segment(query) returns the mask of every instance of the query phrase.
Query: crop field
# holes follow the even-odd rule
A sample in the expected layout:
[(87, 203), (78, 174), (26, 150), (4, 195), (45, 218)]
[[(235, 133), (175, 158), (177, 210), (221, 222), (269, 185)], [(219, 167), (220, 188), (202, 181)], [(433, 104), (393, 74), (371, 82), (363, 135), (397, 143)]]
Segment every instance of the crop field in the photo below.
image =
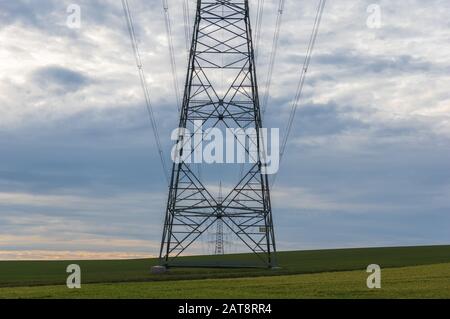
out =
[[(239, 298), (376, 298), (450, 298), (450, 246), (430, 246), (424, 247), (374, 248), (282, 252), (277, 255), (281, 269), (272, 270), (264, 269), (172, 268), (168, 273), (161, 275), (150, 274), (151, 266), (158, 263), (155, 259), (103, 261), (38, 261), (0, 262), (0, 298)], [(80, 264), (82, 271), (82, 289), (70, 290), (65, 286), (67, 275), (66, 266), (73, 263)], [(369, 264), (379, 264), (382, 269), (382, 288), (371, 290), (366, 287), (366, 280), (368, 275), (365, 270)], [(185, 262), (206, 261), (211, 257), (184, 257)], [(223, 258), (235, 258), (238, 256), (226, 256)], [(248, 256), (242, 255), (241, 260)]]

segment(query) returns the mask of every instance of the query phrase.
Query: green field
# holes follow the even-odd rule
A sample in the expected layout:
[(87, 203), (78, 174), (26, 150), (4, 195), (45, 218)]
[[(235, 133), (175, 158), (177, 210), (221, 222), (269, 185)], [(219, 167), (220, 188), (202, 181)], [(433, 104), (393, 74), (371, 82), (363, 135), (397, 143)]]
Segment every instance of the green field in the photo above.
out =
[[(288, 252), (279, 253), (278, 260), (282, 268), (278, 270), (256, 269), (231, 269), (175, 268), (163, 275), (152, 275), (149, 268), (157, 263), (155, 259), (111, 261), (92, 261), (0, 262), (0, 298), (450, 298), (450, 246), (431, 246), (425, 247), (381, 248), (329, 250)], [(82, 271), (82, 290), (70, 290), (65, 287), (66, 275), (65, 268), (72, 263), (80, 264)], [(366, 266), (373, 263), (382, 266), (382, 290), (369, 290), (366, 286)], [(185, 257), (186, 262), (204, 260), (209, 257)], [(224, 258), (234, 258), (237, 256), (228, 256)]]

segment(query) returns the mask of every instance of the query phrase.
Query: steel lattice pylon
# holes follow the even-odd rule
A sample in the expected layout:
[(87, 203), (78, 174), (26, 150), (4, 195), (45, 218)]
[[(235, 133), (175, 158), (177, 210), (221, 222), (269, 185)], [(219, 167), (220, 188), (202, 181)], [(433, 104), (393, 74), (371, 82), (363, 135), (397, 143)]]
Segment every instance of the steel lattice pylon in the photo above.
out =
[[(255, 145), (243, 145), (248, 155), (252, 146), (258, 147), (258, 159), (251, 163), (241, 164), (239, 177), (231, 186), (229, 192), (219, 200), (207, 189), (208, 181), (201, 176), (196, 165), (183, 160), (173, 164), (165, 221), (160, 253), (161, 263), (168, 267), (177, 265), (176, 258), (187, 251), (199, 238), (203, 234), (218, 221), (235, 235), (246, 249), (254, 252), (259, 266), (275, 267), (275, 243), (268, 178), (262, 171), (260, 129), (262, 125), (256, 76), (248, 0), (198, 0), (187, 75), (179, 127), (189, 129), (193, 137), (198, 129), (194, 122), (200, 120), (204, 127), (239, 128), (243, 129), (254, 128), (256, 136)], [(179, 155), (182, 155), (185, 150), (181, 147)], [(190, 152), (196, 152), (195, 146)], [(235, 135), (236, 142), (240, 139)], [(179, 140), (185, 138), (180, 135)]]

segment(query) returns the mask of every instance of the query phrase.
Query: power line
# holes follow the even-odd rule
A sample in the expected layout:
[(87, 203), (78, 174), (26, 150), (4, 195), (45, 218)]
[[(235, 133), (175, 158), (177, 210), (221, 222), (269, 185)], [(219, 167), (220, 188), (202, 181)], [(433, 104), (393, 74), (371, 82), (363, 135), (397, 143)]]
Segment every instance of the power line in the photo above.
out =
[(190, 13), (189, 0), (184, 0), (183, 3), (183, 12), (184, 24), (185, 42), (186, 50), (188, 58), (189, 60), (190, 44), (191, 30), (190, 17)]
[(256, 50), (255, 55), (255, 61), (259, 60), (258, 59), (260, 49), (260, 45), (261, 33), (264, 10), (265, 0), (258, 0), (257, 11), (256, 19), (255, 38), (255, 46)]
[(146, 103), (146, 107), (149, 117), (154, 135), (156, 144), (160, 158), (163, 171), (168, 184), (169, 182), (169, 178), (168, 171), (163, 150), (158, 130), (157, 122), (156, 122), (150, 98), (150, 95), (145, 75), (137, 41), (134, 25), (133, 18), (130, 10), (129, 5), (127, 0), (122, 0), (122, 3), (124, 11), (130, 38), (133, 50), (135, 57), (141, 83), (142, 88), (144, 93)]
[(273, 39), (271, 52), (270, 56), (269, 65), (266, 81), (265, 92), (263, 97), (262, 110), (262, 115), (264, 116), (267, 107), (270, 94), (271, 85), (274, 66), (277, 55), (279, 40), (280, 31), (282, 22), (282, 18), (284, 10), (285, 4), (285, 0), (280, 0), (279, 3), (278, 11)]
[(176, 63), (173, 43), (172, 32), (172, 28), (169, 10), (168, 0), (162, 0), (164, 14), (165, 20), (165, 25), (169, 51), (171, 67), (172, 78), (176, 97), (176, 102), (179, 113), (181, 110), (181, 101), (180, 96), (181, 96), (178, 83), (177, 76), (177, 67)]
[[(282, 160), (286, 151), (287, 143), (289, 139), (298, 106), (301, 98), (306, 77), (309, 67), (312, 55), (315, 45), (320, 26), (321, 21), (326, 1), (327, 0), (319, 0), (319, 2), (315, 19), (307, 50), (296, 92), (294, 99), (292, 103), (291, 110), (285, 134), (281, 145), (280, 154), (280, 164)], [(272, 187), (275, 184), (278, 174), (273, 176)]]

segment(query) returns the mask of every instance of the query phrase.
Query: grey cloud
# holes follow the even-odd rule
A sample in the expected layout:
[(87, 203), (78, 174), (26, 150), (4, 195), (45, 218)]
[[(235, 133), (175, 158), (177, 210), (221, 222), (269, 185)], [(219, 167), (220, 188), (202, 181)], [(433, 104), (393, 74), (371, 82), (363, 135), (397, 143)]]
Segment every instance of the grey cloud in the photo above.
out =
[(76, 91), (90, 84), (92, 80), (87, 76), (79, 72), (62, 67), (58, 66), (48, 66), (37, 69), (32, 73), (31, 78), (34, 83), (43, 89), (48, 89), (57, 91), (62, 93), (67, 92)]
[(20, 24), (29, 27), (35, 27), (44, 28), (48, 27), (49, 18), (50, 14), (54, 11), (56, 6), (54, 1), (35, 1), (17, 0), (13, 1), (3, 0), (0, 3), (0, 25)]
[(32, 29), (35, 29), (53, 36), (61, 36), (73, 38), (78, 38), (77, 32), (81, 30), (72, 30), (66, 26), (67, 17), (72, 13), (67, 11), (69, 5), (76, 4), (80, 6), (82, 27), (103, 25), (112, 26), (117, 25), (118, 19), (121, 19), (121, 7), (119, 2), (112, 0), (80, 0), (76, 2), (68, 0), (16, 0), (12, 1), (2, 0), (0, 3), (0, 26), (17, 25)]
[(366, 128), (369, 126), (351, 116), (350, 110), (343, 107), (339, 108), (335, 103), (331, 103), (323, 105), (307, 105), (300, 108), (297, 114), (298, 118), (295, 124), (300, 132), (300, 136), (318, 136), (339, 134), (347, 130), (356, 130)]
[(2, 153), (2, 164), (0, 168), (0, 191), (49, 192), (54, 192), (60, 189), (69, 189), (73, 192), (86, 190), (98, 194), (116, 192), (131, 188), (137, 191), (159, 189), (158, 182), (163, 180), (150, 126), (147, 121), (144, 106), (131, 109), (118, 109), (102, 112), (90, 111), (59, 121), (54, 121), (45, 125), (41, 123), (25, 128), (10, 137), (0, 135), (0, 149), (9, 151)]
[(340, 51), (335, 51), (327, 54), (316, 55), (313, 60), (319, 63), (329, 65), (340, 68), (344, 68), (348, 71), (357, 69), (360, 72), (370, 73), (397, 72), (426, 72), (438, 67), (429, 62), (418, 59), (408, 55), (388, 56), (370, 56), (355, 52), (349, 51), (344, 52)]

